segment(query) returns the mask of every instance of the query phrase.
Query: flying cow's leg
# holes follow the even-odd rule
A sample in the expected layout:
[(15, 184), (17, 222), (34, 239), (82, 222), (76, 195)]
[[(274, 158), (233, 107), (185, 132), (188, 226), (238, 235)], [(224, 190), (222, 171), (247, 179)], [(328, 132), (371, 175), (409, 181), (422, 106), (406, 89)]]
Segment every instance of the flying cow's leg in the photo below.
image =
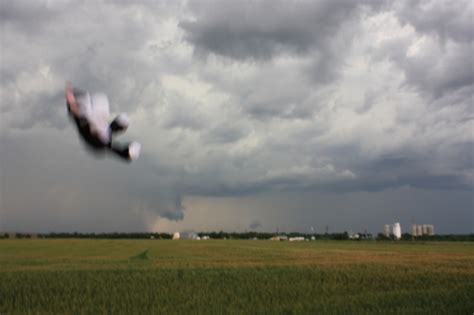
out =
[(140, 148), (141, 148), (140, 144), (136, 142), (132, 142), (127, 144), (121, 144), (116, 142), (112, 142), (109, 147), (111, 151), (115, 153), (120, 157), (123, 159), (130, 161), (135, 160), (137, 159), (140, 153)]
[(123, 113), (119, 115), (111, 122), (109, 127), (112, 133), (115, 134), (122, 132), (123, 132), (128, 129), (129, 123), (129, 119), (127, 115)]

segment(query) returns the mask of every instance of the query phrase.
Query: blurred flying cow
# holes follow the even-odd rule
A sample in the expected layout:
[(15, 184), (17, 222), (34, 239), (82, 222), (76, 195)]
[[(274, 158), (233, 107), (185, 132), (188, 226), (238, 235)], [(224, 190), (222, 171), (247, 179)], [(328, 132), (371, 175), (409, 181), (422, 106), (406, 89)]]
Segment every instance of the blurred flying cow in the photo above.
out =
[(68, 111), (75, 123), (81, 136), (89, 148), (96, 152), (102, 152), (109, 151), (113, 152), (126, 161), (136, 160), (140, 152), (140, 144), (136, 142), (132, 142), (127, 144), (120, 144), (113, 140), (113, 136), (126, 130), (129, 125), (129, 119), (125, 114), (121, 114), (115, 118), (111, 123), (110, 120), (110, 112), (108, 99), (106, 95), (102, 93), (90, 94), (77, 88), (74, 88), (68, 83), (65, 90), (65, 94)]

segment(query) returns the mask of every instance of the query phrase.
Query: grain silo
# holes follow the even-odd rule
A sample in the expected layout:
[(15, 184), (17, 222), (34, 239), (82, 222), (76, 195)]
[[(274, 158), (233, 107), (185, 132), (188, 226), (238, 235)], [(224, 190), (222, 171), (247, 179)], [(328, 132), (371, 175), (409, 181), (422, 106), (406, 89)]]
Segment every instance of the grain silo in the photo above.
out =
[(179, 232), (175, 232), (172, 237), (172, 240), (179, 240), (180, 238), (180, 233)]
[(401, 237), (401, 227), (399, 222), (395, 222), (397, 223), (394, 223), (393, 228), (393, 234), (396, 239), (400, 239)]
[(427, 225), (427, 235), (432, 236), (434, 235), (434, 226), (432, 225)]
[(417, 236), (417, 226), (416, 224), (412, 224), (411, 229), (411, 235), (413, 236)]
[(428, 235), (428, 226), (427, 224), (423, 224), (422, 227), (423, 235)]
[(385, 224), (384, 227), (383, 233), (385, 237), (390, 237), (390, 226), (389, 224)]
[(417, 236), (421, 236), (423, 235), (422, 226), (420, 225), (416, 225), (417, 232)]

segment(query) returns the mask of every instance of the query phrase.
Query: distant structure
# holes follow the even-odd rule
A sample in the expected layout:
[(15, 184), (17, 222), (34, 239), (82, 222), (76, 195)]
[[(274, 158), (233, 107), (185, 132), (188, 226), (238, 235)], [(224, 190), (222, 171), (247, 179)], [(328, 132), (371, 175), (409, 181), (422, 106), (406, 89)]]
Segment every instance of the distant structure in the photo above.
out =
[(417, 226), (416, 229), (416, 234), (413, 236), (419, 236), (423, 235), (422, 228), (422, 226), (420, 225), (415, 225)]
[(298, 241), (303, 241), (305, 240), (304, 237), (291, 237), (287, 239), (291, 242)]
[(395, 222), (397, 223), (394, 223), (392, 229), (393, 227), (393, 234), (394, 238), (398, 240), (399, 239), (401, 238), (401, 227), (399, 222)]
[(434, 231), (434, 225), (428, 225), (427, 231), (429, 236), (431, 236), (435, 234)]
[(180, 238), (180, 233), (179, 232), (175, 232), (172, 237), (172, 240), (179, 240)]
[(402, 234), (401, 230), (401, 226), (399, 222), (395, 222), (393, 225), (385, 224), (384, 226), (383, 235), (388, 238), (392, 238), (397, 240), (401, 239)]
[(278, 236), (274, 236), (270, 238), (270, 240), (275, 241), (288, 241), (288, 236), (284, 235), (276, 235)]
[(193, 240), (199, 240), (201, 239), (197, 232), (191, 231), (185, 231), (181, 233), (180, 234), (180, 239)]
[(358, 233), (349, 232), (348, 235), (349, 239), (355, 240), (360, 239), (360, 234)]
[(413, 224), (411, 230), (412, 237), (413, 236), (432, 236), (435, 234), (434, 231), (434, 225), (430, 224)]

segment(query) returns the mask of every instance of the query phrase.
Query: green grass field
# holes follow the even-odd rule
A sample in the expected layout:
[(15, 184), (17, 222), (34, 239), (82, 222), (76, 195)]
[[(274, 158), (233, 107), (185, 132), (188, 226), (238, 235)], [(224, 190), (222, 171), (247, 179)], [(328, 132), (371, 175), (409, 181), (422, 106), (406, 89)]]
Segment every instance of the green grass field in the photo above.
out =
[(352, 314), (405, 314), (409, 313), (444, 314), (474, 314), (474, 243), (412, 243), (324, 241), (293, 243), (286, 242), (213, 240), (207, 241), (109, 240), (69, 240), (0, 240), (0, 314), (68, 314), (72, 313), (195, 314), (237, 313), (252, 314), (319, 314), (323, 313)]

